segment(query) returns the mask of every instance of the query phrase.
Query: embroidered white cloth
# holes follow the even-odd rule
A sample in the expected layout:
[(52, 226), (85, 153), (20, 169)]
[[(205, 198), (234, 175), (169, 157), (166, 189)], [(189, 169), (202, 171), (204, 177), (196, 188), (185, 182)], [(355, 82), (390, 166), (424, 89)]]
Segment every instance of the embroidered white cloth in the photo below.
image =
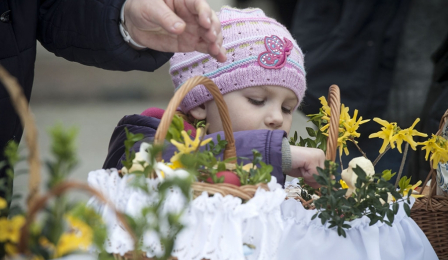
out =
[[(205, 258), (210, 259), (276, 259), (280, 240), (283, 233), (283, 223), (280, 207), (286, 197), (286, 193), (276, 181), (274, 176), (268, 185), (271, 191), (259, 189), (251, 200), (243, 204), (241, 199), (231, 196), (224, 197), (219, 194), (209, 197), (205, 192), (191, 202), (181, 221), (187, 226), (176, 238), (174, 250), (172, 254), (180, 259), (192, 260)], [(116, 169), (92, 171), (88, 177), (88, 184), (97, 189), (111, 201), (117, 209), (132, 216), (138, 216), (142, 208), (156, 200), (156, 192), (150, 197), (129, 185), (133, 176), (128, 174), (120, 178)], [(95, 198), (91, 198), (88, 203), (96, 209), (104, 218), (109, 228), (109, 236), (105, 249), (110, 253), (123, 254), (134, 249), (132, 241), (129, 235), (122, 227), (111, 210)], [(148, 232), (143, 238), (143, 242), (148, 258), (161, 252), (160, 244), (156, 235)], [(179, 212), (182, 197), (179, 190), (173, 189), (165, 201), (164, 210)], [(256, 246), (250, 255), (245, 255), (243, 249), (244, 243)], [(146, 179), (147, 184), (150, 189), (156, 189), (159, 180)]]
[[(346, 231), (347, 236), (346, 238), (338, 236), (337, 231), (333, 229), (328, 229), (329, 223), (323, 226), (319, 218), (311, 220), (312, 216), (316, 213), (316, 210), (308, 210), (304, 209), (301, 203), (293, 199), (288, 199), (282, 205), (282, 214), (284, 222), (284, 230), (278, 253), (278, 259), (286, 260), (293, 259), (309, 259), (318, 260), (322, 259), (343, 260), (352, 259), (375, 260), (383, 259), (406, 260), (414, 259), (419, 260), (425, 259), (426, 260), (438, 259), (436, 254), (425, 235), (415, 222), (411, 218), (407, 216), (401, 203), (399, 212), (396, 216), (392, 227), (380, 222), (369, 227), (370, 218), (366, 217), (349, 222), (352, 227)], [(298, 184), (293, 181), (284, 186), (290, 185), (293, 186)], [(411, 198), (411, 203), (414, 203), (415, 199)]]

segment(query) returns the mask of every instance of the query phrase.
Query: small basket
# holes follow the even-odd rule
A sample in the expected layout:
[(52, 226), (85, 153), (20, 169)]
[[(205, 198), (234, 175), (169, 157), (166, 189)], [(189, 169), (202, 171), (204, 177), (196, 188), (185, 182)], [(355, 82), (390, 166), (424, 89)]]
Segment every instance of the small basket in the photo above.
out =
[[(220, 91), (213, 81), (206, 77), (202, 76), (196, 76), (186, 81), (176, 93), (170, 101), (157, 129), (154, 142), (157, 144), (163, 144), (168, 130), (175, 113), (180, 104), (189, 91), (200, 84), (204, 85), (213, 96), (218, 108), (224, 131), (225, 140), (227, 141), (223, 155), (223, 159), (236, 158), (236, 150), (232, 127), (227, 106)], [(248, 185), (244, 185), (239, 187), (231, 184), (223, 183), (218, 183), (214, 184), (202, 182), (196, 182), (192, 184), (192, 189), (196, 197), (205, 191), (212, 195), (216, 193), (219, 193), (224, 196), (229, 195), (240, 198), (246, 201), (251, 199), (254, 195), (259, 187), (269, 191), (269, 189), (266, 184)], [(159, 156), (158, 161), (161, 161), (161, 156)]]
[[(448, 196), (440, 195), (436, 195), (437, 185), (436, 174), (437, 176), (436, 170), (432, 168), (432, 164), (430, 161), (431, 169), (419, 194), (423, 194), (427, 183), (431, 178), (430, 190), (427, 196), (419, 198), (417, 198), (411, 210), (411, 218), (415, 221), (425, 234), (440, 259), (448, 259)], [(448, 109), (444, 114), (440, 122), (439, 129), (436, 135), (441, 135), (443, 127), (448, 119)]]

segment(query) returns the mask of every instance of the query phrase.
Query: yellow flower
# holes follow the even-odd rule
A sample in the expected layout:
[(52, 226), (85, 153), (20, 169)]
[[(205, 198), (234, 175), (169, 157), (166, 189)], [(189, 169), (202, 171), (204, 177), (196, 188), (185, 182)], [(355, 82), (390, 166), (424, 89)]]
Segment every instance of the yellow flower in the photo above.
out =
[[(402, 194), (403, 196), (407, 196), (407, 195), (409, 191), (410, 190), (414, 190), (423, 183), (422, 182), (420, 179), (416, 184), (412, 185), (408, 185), (403, 191)], [(424, 195), (416, 194), (411, 194), (411, 196), (417, 198), (424, 197)]]
[[(93, 233), (91, 228), (85, 223), (79, 219), (74, 217), (70, 215), (66, 215), (66, 219), (69, 224), (71, 231), (67, 233), (63, 233), (59, 239), (54, 252), (54, 257), (60, 257), (64, 255), (73, 251), (80, 250), (87, 250), (91, 244), (93, 239)], [(43, 242), (45, 245), (45, 239), (39, 242)]]
[(345, 181), (341, 179), (340, 178), (340, 182), (339, 180), (342, 189), (348, 189), (349, 188)]
[(68, 222), (71, 227), (79, 237), (81, 237), (83, 241), (82, 240), (81, 246), (86, 249), (89, 247), (93, 239), (93, 233), (91, 227), (79, 219), (74, 217), (70, 215), (69, 214), (66, 218)]
[(326, 115), (328, 119), (326, 120), (329, 120), (328, 116), (332, 115), (331, 114), (331, 108), (329, 107), (325, 97), (323, 96), (319, 98), (320, 101), (322, 105), (322, 112)]
[(18, 243), (20, 236), (20, 230), (23, 225), (24, 225), (25, 221), (25, 217), (21, 215), (16, 215), (11, 219), (9, 220), (5, 218), (4, 217), (0, 219), (0, 242), (5, 242), (9, 240), (9, 241), (14, 243)]
[(66, 255), (66, 254), (80, 249), (83, 242), (81, 238), (77, 235), (73, 233), (63, 233), (60, 238), (56, 247), (56, 249), (54, 254), (54, 258), (60, 257)]
[(369, 135), (369, 138), (374, 138), (376, 137), (381, 138), (384, 140), (379, 152), (382, 153), (384, 152), (386, 148), (389, 143), (392, 148), (395, 148), (394, 142), (390, 140), (392, 138), (397, 127), (397, 123), (389, 123), (388, 121), (380, 119), (381, 118), (374, 118), (373, 120), (383, 126), (379, 132)]
[(401, 129), (395, 122), (391, 123), (388, 122), (379, 118), (374, 118), (374, 121), (382, 125), (383, 125), (382, 130), (376, 133), (370, 135), (369, 138), (373, 138), (376, 137), (384, 139), (383, 144), (379, 152), (383, 154), (388, 144), (391, 148), (395, 148), (395, 143), (399, 152), (402, 153), (402, 149), (401, 148), (403, 141), (407, 142), (413, 150), (416, 150), (416, 146), (420, 144), (415, 142), (412, 137), (415, 136), (419, 136), (426, 137), (428, 134), (421, 133), (414, 129), (415, 125), (421, 120), (418, 117), (409, 128), (405, 129)]
[(356, 109), (355, 109), (353, 117), (351, 119), (348, 113), (348, 107), (347, 109), (347, 113), (345, 117), (344, 116), (343, 121), (342, 123), (345, 128), (345, 131), (349, 133), (351, 137), (358, 137), (361, 135), (360, 134), (356, 132), (361, 124), (363, 124), (370, 121), (370, 119), (364, 120), (362, 120), (362, 117), (359, 117), (358, 121), (356, 118), (358, 114), (358, 110)]
[(17, 254), (18, 252), (17, 246), (14, 244), (10, 243), (6, 243), (4, 249), (5, 247), (5, 250), (6, 254), (11, 256)]
[(349, 153), (348, 148), (347, 150), (346, 140), (347, 142), (349, 135), (350, 137), (350, 133), (346, 132), (342, 135), (343, 136), (338, 137), (337, 144), (339, 148), (339, 152), (341, 155), (343, 150), (347, 156)]
[(241, 168), (245, 171), (250, 172), (250, 168), (251, 170), (252, 168), (256, 169), (257, 167), (252, 164), (254, 163), (250, 163), (246, 164)]
[(5, 209), (7, 205), (7, 201), (3, 198), (0, 197), (0, 210), (4, 209), (4, 207)]
[(349, 107), (347, 107), (343, 104), (341, 104), (340, 113), (340, 123), (342, 119), (343, 120), (348, 120), (350, 118), (349, 113)]
[(432, 167), (435, 169), (436, 169), (439, 162), (442, 163), (446, 163), (448, 160), (448, 150), (446, 149), (436, 149), (433, 153), (431, 157), (431, 160), (433, 163)]
[(440, 162), (445, 164), (448, 160), (448, 141), (444, 138), (440, 136), (437, 136), (433, 134), (431, 138), (424, 142), (418, 143), (418, 145), (423, 145), (422, 150), (426, 150), (426, 152), (425, 159), (428, 160), (428, 157), (431, 152), (431, 155), (430, 160), (432, 160), (433, 165), (432, 163), (433, 168), (437, 168), (437, 164)]
[(418, 143), (418, 145), (422, 145), (423, 147), (420, 149), (425, 150), (426, 150), (425, 159), (426, 160), (428, 160), (429, 155), (432, 150), (440, 148), (436, 142), (436, 136), (433, 134), (431, 138), (424, 142)]
[(6, 231), (9, 225), (9, 223), (6, 217), (2, 217), (1, 219), (0, 217), (0, 242), (4, 242), (7, 241), (8, 238), (7, 233)]
[(415, 126), (420, 120), (418, 117), (414, 122), (411, 127), (408, 128), (403, 130), (399, 130), (398, 133), (393, 136), (390, 140), (390, 142), (396, 142), (397, 144), (397, 148), (400, 153), (402, 153), (401, 146), (403, 141), (406, 141), (410, 145), (413, 150), (416, 150), (417, 143), (413, 140), (412, 136), (418, 136), (427, 137), (427, 134), (421, 133), (414, 129), (413, 129)]
[(190, 138), (186, 131), (182, 130), (181, 135), (182, 135), (184, 140), (184, 144), (178, 142), (174, 140), (171, 140), (171, 143), (178, 149), (179, 153), (175, 153), (175, 154), (171, 159), (170, 161), (174, 164), (174, 162), (179, 160), (180, 156), (183, 154), (188, 154), (197, 150), (198, 147), (203, 146), (209, 143), (212, 139), (213, 138), (209, 138), (201, 142), (200, 139), (202, 136), (202, 128), (198, 128), (196, 136), (194, 140)]
[(48, 249), (52, 251), (54, 251), (55, 247), (53, 243), (52, 243), (45, 237), (40, 237), (38, 241), (39, 244), (43, 247)]
[[(346, 142), (348, 141), (357, 142), (353, 139), (361, 136), (357, 131), (360, 125), (371, 120), (362, 120), (362, 116), (356, 119), (359, 110), (355, 109), (353, 117), (350, 117), (349, 111), (349, 107), (345, 107), (343, 103), (341, 106), (341, 111), (339, 121), (339, 133), (338, 142), (339, 152), (341, 155), (343, 150), (347, 156), (349, 153)], [(328, 129), (330, 124), (328, 123), (320, 129), (323, 132)], [(328, 133), (324, 133), (324, 135), (328, 135)], [(329, 117), (327, 120), (329, 121)]]

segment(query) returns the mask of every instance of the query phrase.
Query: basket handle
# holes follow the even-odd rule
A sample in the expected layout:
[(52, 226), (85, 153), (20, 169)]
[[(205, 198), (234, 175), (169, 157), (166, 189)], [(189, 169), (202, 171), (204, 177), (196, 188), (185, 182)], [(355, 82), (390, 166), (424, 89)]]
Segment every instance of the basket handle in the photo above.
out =
[(34, 118), (29, 108), (28, 102), (23, 93), (22, 89), (16, 79), (7, 72), (5, 68), (0, 65), (0, 81), (2, 82), (10, 96), (12, 105), (13, 105), (20, 119), (22, 126), (26, 129), (25, 133), (25, 137), (29, 152), (28, 158), (29, 170), (29, 180), (28, 184), (29, 188), (29, 194), (27, 198), (27, 203), (28, 209), (33, 202), (34, 198), (38, 196), (39, 192), (39, 187), (41, 179), (41, 173), (40, 175), (41, 166), (39, 154), (38, 143), (37, 144), (38, 134)]
[[(195, 76), (186, 81), (176, 92), (172, 99), (170, 101), (165, 112), (162, 117), (161, 121), (155, 135), (155, 139), (154, 140), (155, 144), (163, 144), (168, 130), (174, 115), (181, 102), (190, 90), (202, 83), (212, 95), (217, 105), (224, 130), (224, 133), (227, 144), (224, 151), (224, 159), (236, 157), (236, 150), (232, 127), (227, 106), (220, 91), (213, 81), (204, 76)], [(161, 156), (158, 156), (157, 160), (161, 162)]]
[[(430, 198), (436, 196), (436, 192), (437, 188), (436, 181), (437, 174), (435, 169), (433, 169), (431, 160), (429, 161), (430, 167), (430, 171), (427, 177), (424, 182), (421, 191), (420, 189), (420, 194), (423, 194), (423, 191), (426, 187), (427, 182), (431, 179), (432, 179), (431, 183), (430, 190), (428, 197)], [(439, 125), (439, 129), (436, 134), (436, 135), (440, 136), (442, 134), (443, 128), (445, 124), (448, 119), (448, 109), (447, 109), (441, 119)]]
[(29, 108), (28, 103), (17, 80), (13, 77), (0, 64), (0, 80), (3, 84), (11, 97), (12, 103), (20, 118), (22, 125), (26, 128), (25, 135), (26, 141), (29, 151), (28, 161), (29, 165), (29, 194), (27, 200), (27, 206), (28, 210), (25, 224), (21, 229), (21, 234), (19, 240), (19, 252), (26, 253), (28, 247), (29, 229), (30, 225), (33, 221), (36, 215), (46, 204), (50, 198), (61, 195), (71, 189), (78, 189), (86, 191), (97, 197), (102, 202), (110, 206), (115, 213), (125, 229), (129, 232), (135, 243), (137, 243), (136, 237), (125, 220), (123, 214), (118, 212), (114, 207), (101, 193), (84, 183), (72, 182), (64, 182), (55, 187), (43, 196), (39, 196), (40, 174), (41, 166), (37, 141), (38, 139), (37, 130), (33, 116)]
[(64, 182), (59, 184), (45, 194), (35, 199), (33, 204), (29, 208), (28, 214), (25, 223), (21, 229), (20, 233), (21, 231), (18, 247), (19, 252), (25, 254), (27, 251), (28, 247), (29, 229), (32, 222), (33, 222), (36, 215), (40, 210), (44, 208), (48, 200), (54, 197), (60, 196), (70, 190), (82, 190), (86, 191), (97, 198), (111, 209), (116, 215), (118, 219), (121, 223), (123, 227), (130, 235), (135, 245), (137, 242), (136, 236), (128, 224), (125, 217), (123, 213), (117, 211), (113, 204), (108, 200), (98, 191), (87, 184), (79, 182), (69, 181), (71, 182)]
[(328, 104), (331, 110), (328, 135), (327, 141), (326, 160), (335, 161), (336, 157), (337, 146), (337, 142), (339, 135), (339, 129), (340, 107), (340, 91), (338, 85), (331, 85), (329, 89), (328, 100)]

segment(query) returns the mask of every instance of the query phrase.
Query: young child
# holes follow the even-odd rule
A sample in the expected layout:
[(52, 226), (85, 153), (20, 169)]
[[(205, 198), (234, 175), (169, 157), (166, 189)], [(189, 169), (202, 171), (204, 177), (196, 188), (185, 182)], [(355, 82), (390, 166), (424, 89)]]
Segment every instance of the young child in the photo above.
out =
[[(290, 130), (292, 119), (292, 114), (297, 108), (303, 98), (306, 87), (305, 71), (303, 64), (303, 54), (295, 41), (285, 27), (273, 19), (266, 17), (261, 9), (247, 9), (241, 10), (228, 7), (223, 7), (218, 14), (222, 25), (223, 45), (227, 50), (227, 62), (219, 63), (209, 55), (197, 52), (175, 54), (170, 61), (170, 72), (176, 90), (189, 78), (199, 75), (207, 76), (218, 86), (227, 104), (236, 142), (237, 156), (252, 158), (252, 148), (262, 153), (264, 162), (272, 165), (274, 169), (272, 173), (280, 184), (284, 184), (286, 174), (296, 177), (304, 177), (305, 181), (312, 186), (318, 186), (312, 175), (317, 173), (316, 166), (323, 167), (325, 156), (320, 149), (290, 146), (286, 137)], [(125, 116), (115, 129), (111, 139), (108, 155), (103, 168), (122, 168), (121, 161), (124, 157), (125, 126), (133, 133), (144, 133), (146, 142), (152, 142), (163, 112), (161, 109), (151, 108), (146, 110), (140, 115)], [(205, 120), (209, 125), (207, 137), (215, 138), (219, 133), (224, 138), (223, 130), (217, 107), (213, 98), (204, 86), (198, 86), (188, 93), (181, 104), (180, 109), (191, 120)], [(164, 155), (165, 160), (169, 160), (175, 149), (171, 146)], [(186, 123), (186, 130), (191, 129), (195, 135), (194, 127)], [(140, 142), (133, 147), (138, 150)]]

